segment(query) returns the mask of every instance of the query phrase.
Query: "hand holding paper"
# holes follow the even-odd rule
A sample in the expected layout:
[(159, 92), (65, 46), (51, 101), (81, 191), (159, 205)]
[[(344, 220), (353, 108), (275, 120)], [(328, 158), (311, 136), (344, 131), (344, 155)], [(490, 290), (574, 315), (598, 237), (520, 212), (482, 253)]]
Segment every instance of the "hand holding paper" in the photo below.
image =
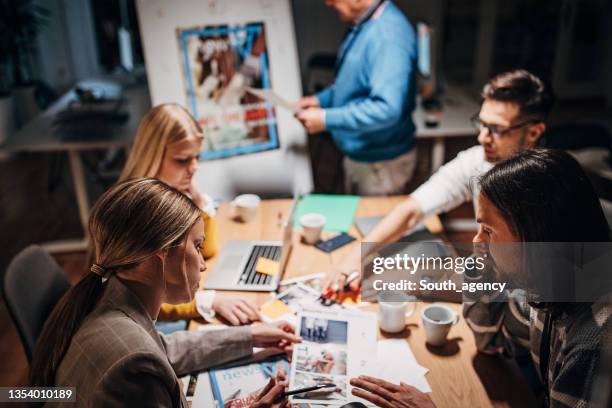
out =
[(300, 109), (298, 110), (306, 109), (312, 107), (320, 107), (320, 103), (317, 97), (313, 96), (306, 96), (297, 101), (296, 106)]
[(272, 89), (260, 89), (248, 87), (247, 86), (246, 91), (276, 106), (279, 106), (289, 110), (294, 114), (295, 114), (301, 111), (296, 105), (292, 104), (273, 91)]
[(325, 130), (325, 112), (322, 108), (318, 107), (311, 107), (296, 113), (296, 117), (302, 124), (306, 130), (309, 134), (313, 134), (321, 132)]

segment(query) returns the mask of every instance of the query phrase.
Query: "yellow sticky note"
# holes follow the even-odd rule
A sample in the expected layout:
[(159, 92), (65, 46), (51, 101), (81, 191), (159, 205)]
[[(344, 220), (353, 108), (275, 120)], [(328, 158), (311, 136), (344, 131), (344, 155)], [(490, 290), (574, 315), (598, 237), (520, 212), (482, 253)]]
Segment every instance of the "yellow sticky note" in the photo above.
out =
[(292, 313), (289, 307), (284, 303), (280, 300), (276, 299), (261, 306), (261, 313), (265, 315), (271, 319), (275, 319), (283, 315), (288, 313)]
[(350, 297), (346, 297), (342, 302), (342, 305), (356, 305), (360, 303), (360, 299), (357, 299), (357, 301)]
[(262, 257), (261, 256), (258, 260), (255, 268), (256, 272), (272, 276), (279, 274), (279, 262)]

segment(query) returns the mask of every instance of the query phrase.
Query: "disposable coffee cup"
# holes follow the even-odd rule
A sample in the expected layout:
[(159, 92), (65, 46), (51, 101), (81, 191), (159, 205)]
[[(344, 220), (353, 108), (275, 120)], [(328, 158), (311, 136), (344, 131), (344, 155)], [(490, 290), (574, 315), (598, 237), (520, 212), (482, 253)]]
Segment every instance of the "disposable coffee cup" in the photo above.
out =
[(256, 215), (258, 206), (259, 206), (261, 200), (260, 197), (254, 194), (243, 194), (236, 197), (230, 204), (232, 209), (233, 217), (240, 221), (244, 222), (248, 222), (254, 219)]
[(308, 213), (300, 216), (300, 224), (302, 228), (304, 241), (308, 244), (312, 245), (320, 240), (323, 229), (326, 222), (326, 217), (321, 214), (317, 213)]
[(459, 317), (457, 313), (445, 305), (434, 304), (426, 306), (422, 311), (421, 315), (423, 326), (425, 330), (427, 343), (435, 347), (443, 346), (447, 341), (447, 337), (451, 327), (459, 321)]

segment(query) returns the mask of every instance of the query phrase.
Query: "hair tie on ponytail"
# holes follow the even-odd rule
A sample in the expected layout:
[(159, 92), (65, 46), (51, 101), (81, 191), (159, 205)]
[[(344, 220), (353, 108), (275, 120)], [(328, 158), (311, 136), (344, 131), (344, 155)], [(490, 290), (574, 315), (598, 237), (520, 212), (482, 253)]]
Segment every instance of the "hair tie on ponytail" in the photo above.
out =
[(103, 283), (107, 281), (110, 275), (111, 271), (98, 264), (95, 263), (94, 262), (90, 268), (91, 272), (101, 277)]

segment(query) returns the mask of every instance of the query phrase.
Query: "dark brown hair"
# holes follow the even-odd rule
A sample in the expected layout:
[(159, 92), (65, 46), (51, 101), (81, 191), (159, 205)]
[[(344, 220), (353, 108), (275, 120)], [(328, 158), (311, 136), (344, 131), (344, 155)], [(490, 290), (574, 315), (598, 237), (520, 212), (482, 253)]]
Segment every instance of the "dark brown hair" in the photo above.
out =
[[(527, 149), (496, 165), (480, 179), (481, 193), (503, 216), (506, 222), (523, 243), (545, 243), (541, 245), (524, 245), (522, 272), (528, 277), (527, 284), (520, 287), (527, 291), (532, 306), (558, 311), (569, 311), (582, 306), (585, 299), (595, 300), (609, 290), (608, 271), (586, 266), (582, 272), (589, 275), (577, 275), (575, 270), (581, 270), (593, 260), (593, 252), (598, 254), (602, 249), (601, 243), (610, 242), (610, 230), (598, 197), (584, 171), (574, 158), (562, 150), (542, 149)], [(585, 252), (585, 243), (600, 243), (589, 246), (590, 250)], [(557, 259), (559, 249), (568, 251)], [(577, 278), (589, 283), (577, 285)], [(554, 243), (569, 243), (566, 245), (554, 245)]]
[(489, 99), (502, 102), (513, 103), (519, 106), (520, 110), (519, 116), (525, 120), (534, 120), (540, 122), (546, 122), (554, 103), (554, 96), (550, 88), (539, 78), (533, 74), (525, 70), (514, 70), (499, 74), (492, 78), (483, 88), (480, 96), (484, 99)]
[(576, 160), (565, 151), (550, 149), (529, 149), (519, 153), (495, 166), (480, 178), (481, 194), (489, 200), (502, 214), (517, 235), (525, 242), (609, 242), (609, 228), (599, 200), (585, 172)]

